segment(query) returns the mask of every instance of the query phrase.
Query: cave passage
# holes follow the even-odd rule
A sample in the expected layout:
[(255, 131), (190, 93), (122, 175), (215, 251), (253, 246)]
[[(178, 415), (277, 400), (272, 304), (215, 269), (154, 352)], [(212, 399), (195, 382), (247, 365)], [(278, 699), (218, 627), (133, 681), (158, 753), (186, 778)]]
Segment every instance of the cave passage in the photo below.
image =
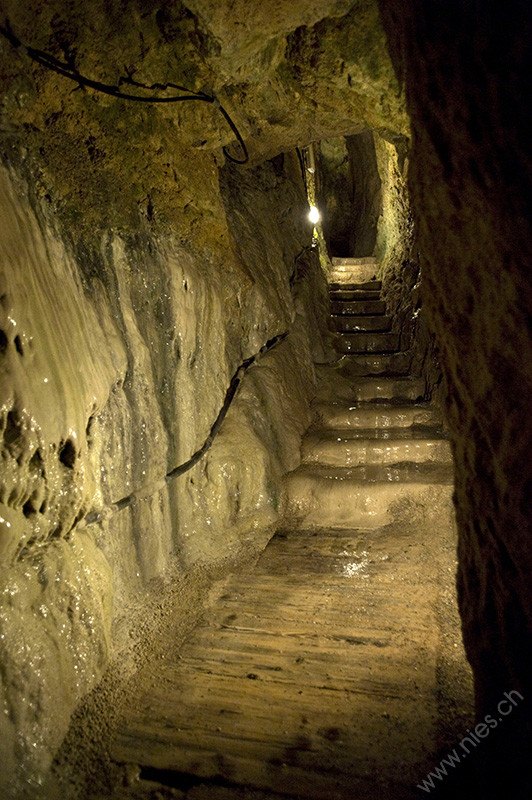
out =
[(316, 148), (316, 158), (318, 165), (317, 199), (323, 215), (323, 231), (328, 251), (332, 257), (367, 257), (375, 254), (379, 218), (382, 214), (382, 194), (373, 133), (368, 130), (359, 134), (336, 139), (322, 140)]
[[(200, 447), (163, 475), (163, 483), (180, 491), (181, 504), (204, 505), (204, 534), (190, 536), (185, 522), (179, 549), (188, 588), (160, 597), (161, 621), (152, 636), (143, 632), (136, 646), (143, 654), (133, 676), (117, 691), (131, 657), (115, 659), (107, 678), (82, 705), (59, 752), (51, 778), (72, 787), (99, 769), (102, 774), (92, 794), (124, 800), (164, 790), (191, 798), (279, 796), (345, 800), (411, 797), (444, 753), (472, 724), (471, 676), (464, 654), (452, 582), (456, 566), (456, 531), (452, 510), (453, 464), (441, 407), (433, 397), (438, 367), (426, 368), (427, 352), (417, 300), (419, 271), (405, 269), (398, 254), (408, 251), (408, 197), (398, 148), (369, 130), (270, 159), (244, 177), (232, 167), (220, 174), (227, 219), (242, 234), (238, 245), (255, 253), (265, 189), (273, 194), (263, 219), (277, 232), (272, 207), (281, 218), (294, 197), (319, 204), (324, 217), (311, 242), (294, 253), (287, 277), (294, 304), (305, 304), (304, 341), (314, 338), (312, 377), (301, 400), (285, 376), (307, 354), (293, 322), (242, 361), (210, 413), (214, 421)], [(202, 569), (228, 522), (213, 515), (213, 506), (227, 507), (233, 524), (246, 502), (260, 508), (264, 492), (242, 434), (242, 409), (252, 403), (251, 421), (277, 419), (281, 411), (271, 381), (272, 368), (282, 375), (284, 408), (290, 421), (294, 402), (306, 408), (296, 435), (289, 431), (275, 495), (276, 518), (260, 524), (263, 546), (253, 545), (251, 562), (228, 578), (216, 580), (203, 618), (183, 598), (196, 584), (189, 578), (197, 561)], [(151, 506), (154, 486), (140, 470), (133, 489), (119, 499), (74, 520), (88, 535)], [(194, 315), (203, 315), (211, 299), (193, 272), (183, 272), (178, 293), (185, 311), (193, 290), (200, 294)], [(141, 540), (135, 546), (148, 580), (161, 550)], [(57, 452), (70, 477), (77, 467), (76, 437), (73, 433)], [(108, 717), (103, 740), (91, 756), (87, 739)], [(189, 370), (202, 355), (201, 336), (188, 355)], [(109, 459), (115, 458), (117, 430), (111, 430), (108, 445)], [(241, 467), (235, 470), (235, 451), (231, 431), (239, 441)], [(28, 500), (22, 510), (30, 519), (38, 510)], [(306, 241), (312, 232), (299, 205)], [(9, 446), (24, 439), (21, 423)], [(75, 751), (83, 751), (84, 767), (77, 769)], [(92, 424), (86, 427), (89, 445), (96, 435)], [(279, 447), (273, 439), (267, 457)], [(183, 361), (179, 345), (175, 366)], [(142, 290), (135, 302), (143, 309)], [(20, 556), (31, 553), (31, 541)], [(121, 624), (131, 626), (126, 612)]]
[[(477, 0), (169, 0), (83, 3), (78, 0), (2, 0), (0, 46), (0, 796), (9, 800), (300, 800), (406, 800), (418, 796), (526, 800), (532, 798), (532, 563), (531, 530), (532, 352), (530, 91), (532, 4), (487, 4)], [(444, 779), (435, 771), (455, 748), (460, 766)], [(521, 698), (509, 716), (497, 710), (507, 697)]]
[(284, 478), (284, 522), (253, 567), (223, 583), (209, 611), (181, 648), (168, 647), (137, 676), (111, 748), (112, 758), (137, 769), (137, 786), (169, 786), (204, 798), (219, 790), (271, 792), (317, 800), (416, 797), (416, 789), (458, 735), (471, 724), (471, 680), (462, 645), (452, 580), (456, 564), (456, 531), (452, 519), (453, 468), (441, 411), (427, 400), (426, 378), (411, 373), (381, 296), (376, 259), (342, 258), (330, 274), (331, 309), (338, 332), (338, 363), (319, 367), (318, 390), (313, 402), (313, 420), (302, 442), (302, 465)]

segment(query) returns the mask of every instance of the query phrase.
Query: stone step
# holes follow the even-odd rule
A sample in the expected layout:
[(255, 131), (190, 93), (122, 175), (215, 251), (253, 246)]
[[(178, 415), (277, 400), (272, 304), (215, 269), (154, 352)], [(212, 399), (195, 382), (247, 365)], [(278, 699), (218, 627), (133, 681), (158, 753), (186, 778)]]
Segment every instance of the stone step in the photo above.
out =
[(343, 290), (358, 290), (381, 291), (382, 287), (382, 282), (379, 280), (370, 280), (362, 283), (352, 283), (345, 282), (341, 283), (337, 282), (328, 284), (330, 291)]
[(374, 280), (376, 270), (373, 266), (369, 267), (348, 268), (336, 268), (328, 274), (328, 281), (334, 283), (363, 283)]
[(316, 427), (311, 429), (305, 436), (304, 442), (307, 436), (326, 438), (338, 438), (352, 441), (359, 440), (384, 441), (391, 440), (439, 440), (448, 441), (448, 438), (440, 422), (428, 425), (419, 425), (390, 428), (361, 428), (337, 429)]
[(357, 527), (374, 529), (393, 522), (414, 520), (420, 517), (426, 518), (439, 513), (445, 508), (452, 509), (453, 477), (453, 468), (451, 464), (415, 463), (400, 466), (370, 465), (351, 467), (334, 467), (318, 465), (303, 465), (286, 476), (282, 500), (282, 513), (285, 519), (306, 528), (352, 529)]
[(372, 280), (376, 277), (378, 266), (377, 260), (373, 258), (363, 258), (359, 259), (347, 258), (332, 258), (332, 268), (329, 274), (329, 281), (342, 283), (347, 282), (361, 283)]
[(333, 256), (331, 259), (333, 267), (337, 267), (342, 265), (346, 265), (373, 264), (377, 264), (377, 260), (375, 256)]
[(339, 315), (333, 315), (333, 319), (337, 330), (347, 332), (363, 332), (378, 331), (382, 332), (390, 330), (391, 325), (391, 317), (384, 315), (373, 316)]
[(337, 369), (339, 374), (348, 379), (361, 376), (388, 376), (407, 375), (410, 369), (410, 357), (408, 353), (404, 352), (398, 352), (387, 354), (357, 354), (345, 355), (340, 365)]
[(353, 405), (368, 402), (402, 404), (423, 401), (426, 393), (426, 381), (421, 378), (416, 378), (408, 375), (382, 376), (345, 376), (337, 366), (333, 371), (322, 370), (318, 365), (317, 370), (318, 383), (315, 396), (315, 402), (335, 402)]
[(331, 302), (350, 302), (362, 300), (373, 301), (378, 301), (380, 298), (380, 291), (376, 290), (363, 290), (359, 289), (347, 290), (342, 288), (338, 290), (330, 290), (330, 296)]
[(331, 313), (337, 315), (375, 315), (384, 314), (386, 310), (385, 302), (381, 300), (361, 300), (357, 301), (332, 301), (330, 305)]
[(345, 266), (357, 266), (372, 265), (376, 266), (378, 262), (375, 256), (367, 256), (365, 257), (332, 257), (331, 261), (334, 267)]
[(423, 438), (414, 437), (406, 438), (404, 432), (397, 438), (360, 437), (350, 432), (329, 430), (306, 434), (302, 444), (302, 462), (306, 464), (313, 463), (334, 466), (385, 465), (395, 465), (408, 462), (415, 463), (434, 463), (447, 464), (452, 463), (452, 456), (449, 442), (440, 435), (432, 438), (427, 438), (426, 430)]
[(390, 332), (382, 333), (365, 333), (343, 334), (337, 338), (336, 348), (339, 352), (346, 353), (387, 353), (399, 350), (399, 334)]
[(441, 426), (443, 421), (442, 412), (435, 406), (429, 403), (393, 404), (352, 403), (328, 402), (315, 403), (313, 408), (316, 419), (322, 427), (336, 430), (367, 429), (383, 429), (410, 428), (420, 426)]
[(406, 376), (394, 377), (375, 377), (371, 376), (355, 379), (352, 385), (352, 396), (353, 402), (360, 402), (376, 400), (388, 400), (397, 402), (404, 401), (418, 401), (423, 399), (426, 391), (426, 383), (424, 379)]

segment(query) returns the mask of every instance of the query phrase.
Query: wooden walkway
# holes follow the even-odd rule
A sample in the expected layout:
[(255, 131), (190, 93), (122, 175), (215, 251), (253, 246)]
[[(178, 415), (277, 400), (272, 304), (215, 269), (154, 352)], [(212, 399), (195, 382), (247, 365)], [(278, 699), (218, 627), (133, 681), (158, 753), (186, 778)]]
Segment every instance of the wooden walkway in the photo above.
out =
[[(441, 616), (449, 613), (441, 583), (451, 577), (442, 560), (452, 561), (452, 552), (432, 529), (394, 526), (372, 531), (304, 531), (279, 533), (266, 549), (252, 574), (232, 577), (214, 608), (173, 662), (153, 664), (113, 746), (114, 759), (151, 768), (144, 774), (168, 783), (168, 770), (239, 785), (258, 787), (285, 795), (323, 800), (397, 800), (416, 796), (410, 791), (433, 764), (438, 747), (441, 688), (437, 677), (445, 651), (459, 646), (459, 632), (455, 629), (455, 642), (442, 635)], [(179, 788), (181, 775), (176, 774), (174, 785)]]

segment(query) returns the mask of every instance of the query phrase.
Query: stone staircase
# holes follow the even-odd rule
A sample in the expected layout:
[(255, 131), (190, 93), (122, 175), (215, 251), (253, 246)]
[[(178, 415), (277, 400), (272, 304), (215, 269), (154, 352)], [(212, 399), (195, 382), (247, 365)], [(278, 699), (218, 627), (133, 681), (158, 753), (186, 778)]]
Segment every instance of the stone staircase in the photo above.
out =
[(331, 311), (337, 332), (337, 349), (341, 357), (337, 365), (318, 368), (319, 386), (314, 406), (314, 421), (302, 443), (302, 463), (285, 481), (285, 510), (288, 517), (301, 527), (376, 528), (450, 504), (453, 481), (452, 458), (440, 410), (425, 399), (426, 387), (422, 378), (408, 374), (409, 355), (400, 350), (400, 334), (394, 331), (381, 296), (381, 282), (375, 279), (376, 261), (368, 259), (341, 259), (330, 285)]
[(362, 283), (349, 283), (345, 284), (335, 283), (331, 285), (331, 309), (338, 333), (342, 334), (338, 343), (338, 348), (341, 353), (375, 353), (384, 354), (397, 352), (399, 348), (399, 335), (391, 331), (391, 319), (386, 313), (385, 304), (380, 295), (382, 282), (375, 280)]

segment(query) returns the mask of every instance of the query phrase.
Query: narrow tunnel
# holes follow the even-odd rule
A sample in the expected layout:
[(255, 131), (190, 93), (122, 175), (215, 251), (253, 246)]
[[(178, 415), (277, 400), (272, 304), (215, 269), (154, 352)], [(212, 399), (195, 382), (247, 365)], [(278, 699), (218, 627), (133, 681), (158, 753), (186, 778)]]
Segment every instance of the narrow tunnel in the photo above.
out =
[(379, 217), (383, 215), (381, 183), (378, 167), (374, 138), (370, 130), (351, 136), (319, 141), (318, 157), (320, 184), (317, 188), (317, 197), (322, 213), (322, 225), (328, 253), (333, 257), (363, 257), (381, 254), (376, 249)]
[(0, 18), (0, 340), (2, 467), (0, 482), (0, 796), (10, 800), (185, 798), (189, 800), (407, 800), (414, 797), (527, 799), (532, 796), (530, 463), (531, 333), (529, 88), (532, 9), (520, 0), (502, 8), (444, 0), (319, 0), (256, 3), (245, 0), (127, 0), (120, 4), (2, 0)]

